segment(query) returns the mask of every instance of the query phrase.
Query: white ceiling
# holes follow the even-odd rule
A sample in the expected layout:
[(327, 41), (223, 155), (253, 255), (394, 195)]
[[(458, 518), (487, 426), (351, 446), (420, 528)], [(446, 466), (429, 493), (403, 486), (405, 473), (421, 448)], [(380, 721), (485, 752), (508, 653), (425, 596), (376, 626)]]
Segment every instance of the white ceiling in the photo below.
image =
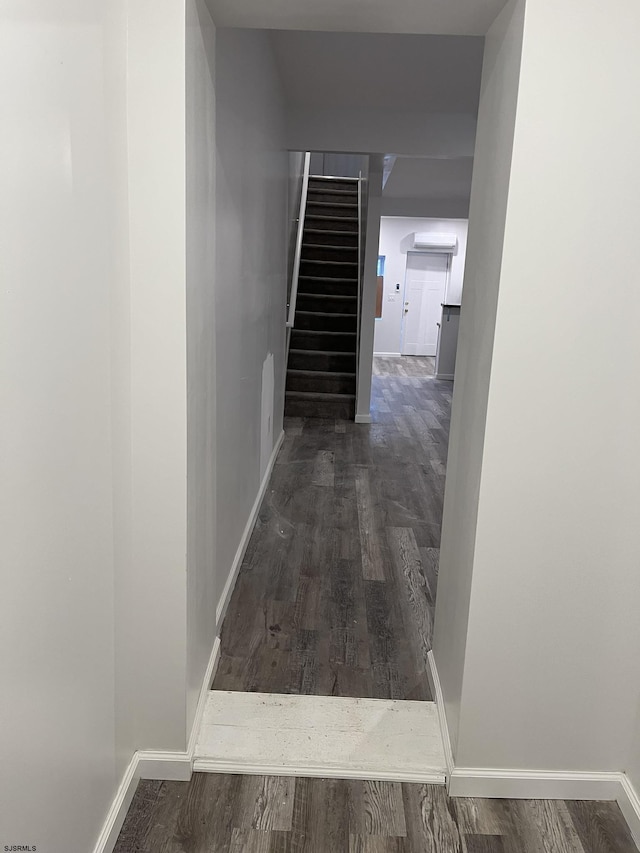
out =
[(356, 33), (276, 31), (271, 34), (277, 63), (288, 103), (295, 107), (379, 109), (381, 113), (411, 111), (477, 114), (484, 42), (482, 37), (458, 36), (393, 35)]
[(383, 190), (383, 197), (408, 199), (415, 198), (427, 198), (470, 199), (473, 158), (467, 157), (446, 159), (424, 158), (409, 158), (397, 157)]
[(353, 32), (472, 35), (484, 35), (499, 12), (504, 7), (506, 0), (207, 0), (216, 26), (269, 29), (288, 29)]

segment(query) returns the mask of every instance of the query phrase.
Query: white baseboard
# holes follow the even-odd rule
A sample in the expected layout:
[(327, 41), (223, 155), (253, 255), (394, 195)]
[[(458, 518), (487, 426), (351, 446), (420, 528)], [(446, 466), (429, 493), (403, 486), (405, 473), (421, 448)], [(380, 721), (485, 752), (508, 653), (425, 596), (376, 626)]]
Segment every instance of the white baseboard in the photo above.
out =
[(620, 790), (622, 773), (612, 772), (585, 772), (478, 768), (465, 768), (455, 767), (451, 774), (449, 785), (449, 795), (455, 797), (504, 798), (509, 799), (565, 799), (588, 800), (617, 800)]
[(354, 419), (355, 423), (362, 424), (372, 424), (372, 416), (369, 414), (356, 414)]
[(93, 853), (111, 853), (115, 845), (136, 789), (139, 780), (138, 767), (138, 754), (135, 753), (125, 772), (110, 808), (94, 849)]
[(454, 374), (435, 373), (435, 378), (439, 380), (454, 380)]
[(245, 527), (239, 544), (220, 600), (216, 609), (216, 633), (220, 632), (224, 618), (237, 578), (258, 514), (277, 456), (285, 436), (284, 429), (277, 440), (271, 455), (257, 495)]
[(448, 776), (450, 777), (454, 768), (454, 764), (451, 744), (445, 709), (443, 694), (433, 651), (431, 649), (427, 654), (427, 675), (436, 705), (440, 729), (444, 750)]
[(640, 851), (640, 797), (626, 774), (621, 774), (620, 788), (618, 794), (617, 801), (630, 830), (636, 844)]
[(187, 751), (164, 751), (142, 750), (137, 752), (138, 760), (138, 775), (140, 779), (176, 781), (190, 781), (192, 774), (192, 758)]
[(213, 680), (220, 656), (220, 638), (216, 637), (203, 680), (191, 732), (186, 752), (141, 750), (134, 754), (125, 772), (104, 824), (93, 853), (112, 853), (125, 818), (140, 779), (176, 781), (189, 781), (192, 775), (195, 747), (210, 686)]
[(640, 797), (626, 774), (621, 772), (581, 772), (469, 768), (455, 767), (446, 717), (443, 694), (433, 650), (427, 653), (428, 665), (427, 674), (437, 709), (448, 772), (448, 792), (451, 797), (503, 798), (508, 799), (564, 799), (617, 801), (637, 846), (640, 851)]
[(219, 634), (215, 639), (213, 647), (205, 673), (200, 692), (190, 736), (188, 742), (187, 751), (191, 759), (195, 752), (196, 743), (208, 697), (219, 661), (221, 645)]
[(374, 356), (383, 357), (401, 357), (401, 353), (399, 352), (374, 352), (373, 354)]
[(467, 768), (455, 768), (450, 776), (448, 794), (452, 797), (467, 797), (513, 799), (551, 799), (616, 801), (629, 827), (632, 836), (640, 851), (640, 798), (626, 774), (621, 772), (586, 772)]

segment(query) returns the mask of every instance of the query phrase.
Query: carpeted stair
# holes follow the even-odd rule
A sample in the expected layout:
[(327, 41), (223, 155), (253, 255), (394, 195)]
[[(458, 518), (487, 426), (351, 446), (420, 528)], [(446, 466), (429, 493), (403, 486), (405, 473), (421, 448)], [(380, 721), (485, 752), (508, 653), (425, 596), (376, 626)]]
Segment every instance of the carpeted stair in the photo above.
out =
[(294, 326), (292, 330), (287, 373), (285, 412), (286, 416), (353, 419), (355, 412), (357, 324), (358, 252), (358, 180), (311, 177), (309, 183)]

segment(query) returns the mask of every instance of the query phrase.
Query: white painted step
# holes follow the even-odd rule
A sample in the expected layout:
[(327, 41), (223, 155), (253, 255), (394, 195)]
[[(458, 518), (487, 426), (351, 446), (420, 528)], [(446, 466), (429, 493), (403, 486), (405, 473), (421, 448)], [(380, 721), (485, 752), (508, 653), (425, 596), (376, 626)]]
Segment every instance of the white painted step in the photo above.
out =
[(196, 745), (194, 767), (195, 771), (367, 779), (445, 784), (446, 763), (435, 703), (431, 702), (292, 695), (222, 691), (210, 691)]

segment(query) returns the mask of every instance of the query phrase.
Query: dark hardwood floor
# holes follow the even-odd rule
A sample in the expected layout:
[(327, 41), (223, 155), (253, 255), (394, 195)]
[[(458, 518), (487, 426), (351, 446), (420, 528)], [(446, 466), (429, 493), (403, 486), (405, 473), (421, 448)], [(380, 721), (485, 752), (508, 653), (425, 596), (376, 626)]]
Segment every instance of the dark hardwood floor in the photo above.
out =
[(221, 658), (212, 688), (229, 690), (423, 700), (431, 699), (426, 673), (426, 651), (430, 648), (436, 588), (452, 383), (433, 379), (433, 359), (407, 357), (375, 359), (372, 396), (372, 425), (313, 418), (287, 418), (284, 440), (234, 591), (222, 631)]
[(638, 853), (617, 803), (597, 802), (449, 799), (444, 788), (426, 785), (322, 779), (194, 774), (190, 782), (140, 782), (113, 853), (328, 853), (541, 853)]

